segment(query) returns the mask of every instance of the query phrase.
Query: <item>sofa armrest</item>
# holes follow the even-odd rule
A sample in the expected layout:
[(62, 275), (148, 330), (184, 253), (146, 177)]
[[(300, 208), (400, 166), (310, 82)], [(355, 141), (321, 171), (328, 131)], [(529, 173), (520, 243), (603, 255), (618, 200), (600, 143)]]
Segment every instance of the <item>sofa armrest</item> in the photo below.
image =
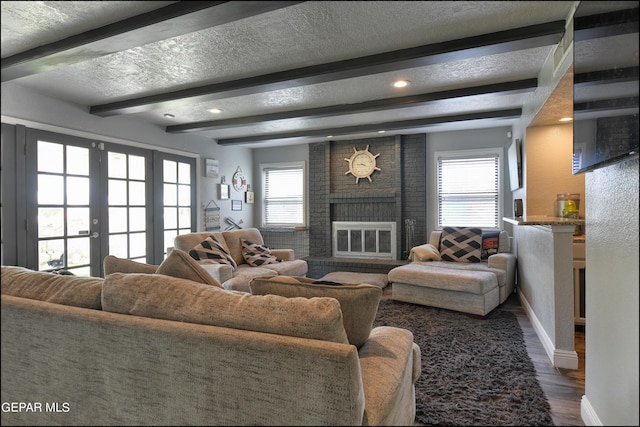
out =
[(500, 253), (489, 256), (488, 261), (488, 267), (501, 269), (505, 271), (515, 270), (516, 260), (516, 256), (511, 253)]
[(295, 260), (295, 256), (294, 251), (293, 249), (270, 249), (272, 255), (276, 256), (284, 261), (290, 261)]
[(506, 280), (507, 285), (512, 287), (515, 285), (515, 281), (516, 261), (517, 259), (515, 255), (511, 253), (500, 253), (489, 256), (488, 261), (488, 267), (492, 268), (496, 268), (502, 270), (506, 272)]
[(222, 285), (225, 282), (233, 277), (233, 267), (227, 264), (209, 263), (200, 263), (200, 267), (201, 266), (215, 279)]
[(405, 329), (387, 326), (381, 326), (373, 329), (366, 343), (360, 348), (359, 353), (365, 401), (365, 419), (362, 425), (412, 425), (415, 417), (415, 384), (421, 372), (420, 348), (413, 342), (413, 334)]

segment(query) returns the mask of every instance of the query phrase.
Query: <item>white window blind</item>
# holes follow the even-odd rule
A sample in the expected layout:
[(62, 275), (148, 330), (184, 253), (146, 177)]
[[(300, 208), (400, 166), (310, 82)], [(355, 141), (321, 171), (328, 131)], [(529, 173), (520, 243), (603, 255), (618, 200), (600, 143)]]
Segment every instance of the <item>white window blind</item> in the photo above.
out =
[(494, 153), (489, 155), (467, 156), (463, 157), (443, 156), (437, 158), (437, 193), (438, 227), (453, 226), (470, 226), (484, 228), (497, 228), (499, 224), (499, 155)]
[(263, 216), (263, 226), (267, 227), (300, 226), (304, 225), (304, 170), (303, 166), (298, 165), (294, 166), (267, 166), (263, 167), (263, 183), (264, 193)]

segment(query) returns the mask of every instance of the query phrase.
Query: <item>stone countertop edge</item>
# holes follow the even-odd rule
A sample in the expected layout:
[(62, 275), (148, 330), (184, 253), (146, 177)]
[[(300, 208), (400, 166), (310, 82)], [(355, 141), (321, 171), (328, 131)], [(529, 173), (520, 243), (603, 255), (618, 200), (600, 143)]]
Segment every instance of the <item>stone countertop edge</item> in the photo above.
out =
[[(541, 216), (526, 216), (516, 218), (504, 217), (503, 221), (516, 225), (584, 225), (586, 220), (582, 219), (557, 217)], [(586, 238), (585, 234), (573, 235), (573, 243), (586, 243)]]
[(585, 219), (573, 218), (553, 217), (549, 216), (525, 216), (516, 218), (504, 217), (503, 220), (515, 225), (581, 225), (585, 224)]

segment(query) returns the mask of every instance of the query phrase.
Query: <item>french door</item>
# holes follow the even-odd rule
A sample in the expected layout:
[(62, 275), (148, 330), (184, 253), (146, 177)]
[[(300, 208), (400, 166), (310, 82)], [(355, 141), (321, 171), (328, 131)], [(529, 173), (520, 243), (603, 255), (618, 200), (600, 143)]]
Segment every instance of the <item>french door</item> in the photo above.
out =
[(174, 156), (150, 150), (31, 129), (26, 130), (26, 195), (28, 267), (41, 271), (64, 269), (81, 276), (102, 276), (102, 259), (109, 254), (146, 263), (159, 264), (164, 256), (166, 246), (171, 246), (173, 237), (182, 230), (190, 231), (195, 224), (195, 160), (187, 158), (165, 159)]

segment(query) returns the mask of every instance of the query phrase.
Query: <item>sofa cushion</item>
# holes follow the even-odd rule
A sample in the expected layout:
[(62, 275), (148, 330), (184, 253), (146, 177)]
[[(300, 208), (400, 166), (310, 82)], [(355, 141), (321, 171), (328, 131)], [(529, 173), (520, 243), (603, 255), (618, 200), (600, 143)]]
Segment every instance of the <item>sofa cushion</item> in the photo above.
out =
[(104, 278), (83, 277), (68, 275), (62, 275), (46, 272), (40, 272), (17, 266), (2, 266), (1, 273), (1, 290), (2, 294), (65, 305), (95, 309), (101, 309), (101, 293)]
[(292, 276), (306, 276), (308, 269), (308, 265), (306, 261), (302, 259), (295, 259), (288, 261), (284, 261), (280, 263), (268, 264), (262, 267), (271, 271), (271, 273), (267, 275), (270, 276), (277, 274), (279, 275)]
[(339, 302), (331, 298), (289, 298), (273, 295), (261, 296), (227, 290), (187, 280), (160, 275), (113, 273), (105, 279), (102, 296), (103, 310), (118, 313), (246, 330), (344, 343), (348, 343), (343, 323)]
[(344, 325), (349, 342), (359, 348), (365, 343), (370, 334), (377, 311), (382, 292), (381, 288), (376, 286), (367, 284), (349, 285), (344, 284), (340, 286), (315, 283), (315, 279), (280, 276), (254, 278), (250, 282), (251, 293), (255, 295), (280, 295), (286, 297), (302, 297), (306, 298), (325, 297), (331, 297), (339, 301), (342, 312)]
[(482, 241), (481, 257), (484, 261), (490, 256), (498, 253), (499, 248), (499, 244), (500, 230), (493, 230), (489, 231), (482, 231)]
[(225, 247), (212, 235), (211, 235), (201, 242), (189, 251), (189, 255), (196, 260), (203, 263), (218, 263), (231, 265), (234, 271), (237, 269), (237, 263), (231, 256)]
[(233, 277), (222, 283), (223, 287), (228, 290), (239, 291), (250, 293), (250, 288), (249, 283), (252, 278), (257, 277), (269, 277), (276, 274), (273, 270), (262, 267), (251, 267), (243, 263), (233, 275)]
[(451, 261), (472, 263), (481, 261), (482, 235), (482, 230), (479, 228), (463, 227), (444, 227), (441, 236), (439, 252), (443, 261)]
[(189, 280), (217, 287), (222, 287), (220, 283), (214, 278), (190, 256), (185, 252), (174, 248), (168, 255), (166, 259), (159, 265), (155, 273)]
[(249, 241), (250, 240), (242, 239), (242, 251), (245, 261), (251, 266), (255, 267), (282, 262), (281, 259), (271, 254), (270, 250), (267, 246)]
[(409, 255), (409, 261), (440, 261), (441, 257), (440, 253), (434, 245), (428, 243), (426, 244), (420, 245), (412, 248)]
[(113, 255), (107, 255), (103, 261), (104, 274), (105, 276), (115, 272), (126, 273), (143, 273), (152, 274), (156, 272), (158, 266), (135, 261), (124, 258), (120, 258)]

